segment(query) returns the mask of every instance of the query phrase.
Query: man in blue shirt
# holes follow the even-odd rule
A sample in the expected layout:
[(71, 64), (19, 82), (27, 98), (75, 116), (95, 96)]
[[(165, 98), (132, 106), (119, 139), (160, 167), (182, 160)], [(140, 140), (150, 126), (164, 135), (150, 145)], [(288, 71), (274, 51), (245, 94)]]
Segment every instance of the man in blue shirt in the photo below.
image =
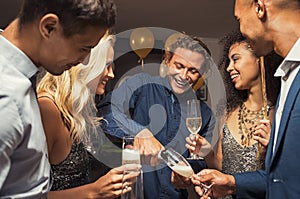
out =
[[(139, 147), (142, 159), (144, 176), (144, 193), (146, 199), (159, 198), (165, 198), (180, 199), (188, 197), (187, 191), (182, 189), (176, 189), (171, 182), (171, 170), (164, 164), (157, 162), (157, 155), (159, 151), (165, 147), (170, 147), (174, 149), (185, 157), (190, 156), (185, 146), (185, 138), (190, 134), (185, 124), (186, 114), (186, 100), (196, 98), (195, 93), (192, 88), (203, 74), (209, 68), (210, 52), (206, 45), (198, 39), (183, 35), (174, 42), (171, 46), (170, 51), (166, 53), (165, 62), (169, 68), (167, 76), (163, 78), (149, 75), (144, 73), (138, 74), (126, 80), (119, 88), (108, 94), (104, 100), (98, 107), (100, 113), (107, 122), (102, 123), (103, 130), (111, 136), (121, 138), (126, 135), (130, 134), (140, 138)], [(203, 118), (202, 123), (202, 127), (199, 133), (204, 136), (213, 130), (215, 121), (211, 109), (203, 102), (201, 102), (201, 110)], [(197, 161), (197, 171), (207, 166), (203, 161)]]

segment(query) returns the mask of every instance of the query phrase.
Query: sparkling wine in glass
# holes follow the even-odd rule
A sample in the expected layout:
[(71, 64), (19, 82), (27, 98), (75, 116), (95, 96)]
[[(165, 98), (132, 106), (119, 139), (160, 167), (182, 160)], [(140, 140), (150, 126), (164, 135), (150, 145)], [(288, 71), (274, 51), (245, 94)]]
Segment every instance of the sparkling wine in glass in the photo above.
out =
[(169, 149), (164, 149), (159, 152), (158, 157), (160, 159), (164, 161), (173, 171), (182, 176), (189, 178), (194, 174), (194, 172), (192, 168), (185, 158), (173, 149), (171, 148), (167, 148)]
[(122, 154), (122, 165), (131, 164), (140, 164), (140, 156), (139, 149), (135, 145), (134, 140), (137, 139), (132, 136), (125, 136), (127, 137), (123, 137)]
[[(194, 140), (202, 125), (202, 119), (201, 112), (200, 101), (195, 99), (190, 99), (192, 100), (187, 100), (187, 110), (186, 125), (188, 129), (194, 138)], [(194, 153), (191, 153), (190, 157), (187, 159), (195, 160), (200, 159), (204, 159), (198, 155)]]
[[(144, 199), (143, 184), (143, 175), (142, 170), (132, 170), (132, 165), (141, 164), (140, 157), (140, 153), (138, 147), (139, 138), (134, 137), (129, 135), (130, 136), (127, 136), (123, 137), (122, 150), (122, 165), (125, 165), (125, 169), (124, 171), (125, 173), (134, 172), (140, 172), (140, 174), (137, 178), (135, 183), (131, 185), (132, 190), (121, 195), (121, 199)], [(126, 180), (122, 183), (126, 184)]]
[[(191, 178), (194, 173), (194, 172), (191, 166), (187, 160), (181, 155), (173, 149), (171, 148), (167, 148), (169, 149), (164, 149), (159, 152), (158, 154), (158, 158), (162, 160), (176, 173), (187, 178)], [(214, 183), (209, 184), (209, 185), (202, 183), (200, 183), (201, 188), (202, 187), (204, 196), (207, 196), (209, 190), (210, 190)]]

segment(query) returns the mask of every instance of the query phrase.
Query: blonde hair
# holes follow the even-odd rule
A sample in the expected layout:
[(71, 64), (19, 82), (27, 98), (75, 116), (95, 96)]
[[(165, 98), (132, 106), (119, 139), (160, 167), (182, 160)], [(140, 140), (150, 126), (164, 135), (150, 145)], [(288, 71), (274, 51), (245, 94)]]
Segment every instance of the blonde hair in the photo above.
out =
[(96, 133), (99, 119), (96, 116), (96, 110), (93, 93), (91, 91), (87, 86), (90, 81), (101, 75), (106, 65), (107, 55), (109, 48), (113, 46), (116, 38), (112, 35), (105, 35), (91, 51), (90, 55), (86, 58), (85, 63), (80, 64), (63, 73), (61, 76), (55, 76), (49, 73), (46, 73), (37, 86), (37, 92), (40, 93), (45, 92), (51, 96), (60, 111), (65, 124), (69, 130), (71, 138), (74, 140), (80, 140), (84, 142), (89, 141), (89, 133)]

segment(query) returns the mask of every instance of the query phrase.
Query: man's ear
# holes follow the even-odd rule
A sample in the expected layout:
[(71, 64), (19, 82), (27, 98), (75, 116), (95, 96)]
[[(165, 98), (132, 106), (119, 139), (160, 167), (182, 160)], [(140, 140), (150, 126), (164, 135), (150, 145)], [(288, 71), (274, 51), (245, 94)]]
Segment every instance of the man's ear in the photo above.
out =
[(59, 26), (59, 19), (57, 15), (53, 14), (45, 14), (40, 20), (39, 28), (41, 35), (45, 38), (49, 38), (52, 34), (58, 30)]
[(170, 62), (170, 61), (173, 55), (169, 52), (166, 52), (164, 56), (164, 61), (163, 59), (164, 65), (165, 63), (168, 67)]
[(255, 10), (258, 17), (258, 18), (263, 19), (261, 18), (265, 17), (266, 11), (265, 7), (264, 0), (257, 0), (257, 1), (255, 5)]

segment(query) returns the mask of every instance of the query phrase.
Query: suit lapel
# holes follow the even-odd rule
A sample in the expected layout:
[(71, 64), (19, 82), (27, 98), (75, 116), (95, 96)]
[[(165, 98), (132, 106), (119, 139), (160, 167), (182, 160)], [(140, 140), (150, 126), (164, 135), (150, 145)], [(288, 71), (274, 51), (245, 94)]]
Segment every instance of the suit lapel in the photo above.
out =
[[(300, 88), (300, 70), (299, 70), (291, 86), (286, 99), (282, 115), (279, 127), (278, 134), (278, 135), (275, 148), (274, 153), (272, 156), (272, 158), (270, 164), (271, 165), (278, 150), (280, 144), (284, 135), (285, 130), (287, 126), (288, 121), (291, 113), (292, 108), (294, 105), (295, 100)], [(270, 151), (271, 149), (272, 151), (273, 146), (272, 148), (273, 143), (272, 143)]]

